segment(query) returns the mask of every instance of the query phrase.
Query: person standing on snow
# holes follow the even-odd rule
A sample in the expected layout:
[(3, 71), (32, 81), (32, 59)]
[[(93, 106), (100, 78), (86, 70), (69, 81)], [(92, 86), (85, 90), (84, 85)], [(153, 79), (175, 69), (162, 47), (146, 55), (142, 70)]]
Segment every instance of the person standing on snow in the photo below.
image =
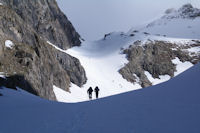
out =
[(98, 99), (100, 88), (99, 90), (98, 85), (95, 89), (96, 97), (96, 99)]
[(93, 91), (92, 87), (89, 87), (88, 91), (87, 89), (87, 93), (89, 94), (89, 98), (91, 101), (92, 97), (92, 93)]

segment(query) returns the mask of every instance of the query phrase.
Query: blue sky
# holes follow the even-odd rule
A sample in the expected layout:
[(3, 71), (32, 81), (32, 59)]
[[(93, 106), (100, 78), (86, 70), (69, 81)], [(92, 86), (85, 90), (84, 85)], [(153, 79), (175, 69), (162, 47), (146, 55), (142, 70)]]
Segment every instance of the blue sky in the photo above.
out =
[(192, 3), (194, 7), (200, 8), (200, 0), (57, 0), (58, 4), (63, 12), (65, 13), (76, 29), (83, 38), (87, 40), (96, 40), (102, 38), (104, 34), (115, 31), (122, 31), (126, 32), (133, 27), (149, 21), (161, 15), (166, 9), (171, 8), (178, 8), (184, 4), (188, 3)]

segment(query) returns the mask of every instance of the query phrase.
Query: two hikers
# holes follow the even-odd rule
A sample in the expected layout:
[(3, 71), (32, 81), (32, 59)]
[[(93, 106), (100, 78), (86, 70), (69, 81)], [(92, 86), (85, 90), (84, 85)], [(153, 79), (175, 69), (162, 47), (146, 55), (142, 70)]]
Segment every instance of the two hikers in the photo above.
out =
[[(92, 87), (89, 87), (88, 91), (87, 89), (87, 93), (89, 94), (89, 98), (91, 101), (92, 97), (92, 93), (93, 91)], [(95, 90), (96, 98), (97, 100), (98, 98), (100, 89), (97, 87), (99, 86), (95, 87), (94, 92)]]

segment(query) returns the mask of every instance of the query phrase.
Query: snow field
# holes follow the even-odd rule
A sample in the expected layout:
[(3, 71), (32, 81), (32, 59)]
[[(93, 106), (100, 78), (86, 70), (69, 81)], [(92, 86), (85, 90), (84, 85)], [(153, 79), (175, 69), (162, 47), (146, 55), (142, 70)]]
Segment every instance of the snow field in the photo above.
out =
[[(165, 17), (168, 15), (173, 15), (173, 12), (168, 14), (164, 17), (159, 18), (148, 24), (131, 29), (128, 33), (119, 32), (115, 32), (107, 34), (103, 39), (96, 41), (90, 42), (86, 41), (82, 42), (81, 47), (75, 47), (66, 51), (62, 50), (50, 43), (53, 46), (60, 51), (65, 52), (79, 59), (86, 72), (86, 75), (88, 79), (87, 83), (81, 88), (80, 88), (72, 83), (70, 89), (71, 93), (66, 92), (62, 94), (59, 88), (55, 87), (54, 91), (59, 101), (66, 102), (80, 102), (88, 100), (87, 94), (87, 90), (90, 86), (94, 89), (97, 85), (100, 89), (100, 98), (109, 96), (133, 90), (136, 90), (141, 88), (137, 81), (135, 85), (128, 82), (120, 75), (118, 71), (128, 62), (126, 58), (122, 53), (121, 49), (126, 49), (136, 41), (140, 40), (142, 45), (155, 41), (163, 41), (180, 45), (190, 45), (196, 43), (192, 40), (196, 39), (200, 39), (200, 32), (199, 28), (200, 18), (198, 17), (194, 19), (185, 19), (177, 17)], [(171, 61), (177, 66), (175, 76), (179, 74), (193, 66), (193, 64), (189, 62), (182, 62), (177, 58)], [(154, 79), (149, 72), (144, 72), (148, 78), (152, 83), (154, 85), (164, 82), (170, 79), (170, 75), (160, 75), (158, 79)], [(188, 52), (200, 53), (199, 47), (187, 49)], [(175, 15), (178, 16), (177, 12)]]

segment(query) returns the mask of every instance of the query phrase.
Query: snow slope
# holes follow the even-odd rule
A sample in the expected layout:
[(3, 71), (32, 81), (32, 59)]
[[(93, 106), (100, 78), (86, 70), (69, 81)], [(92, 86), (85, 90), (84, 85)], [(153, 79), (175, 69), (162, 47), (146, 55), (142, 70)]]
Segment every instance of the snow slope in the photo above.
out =
[[(70, 89), (72, 93), (63, 92), (61, 88), (54, 86), (54, 91), (58, 100), (62, 102), (79, 102), (88, 100), (87, 90), (90, 86), (94, 88), (97, 86), (100, 88), (100, 97), (104, 97), (125, 92), (132, 90), (140, 89), (141, 87), (138, 82), (134, 84), (127, 82), (118, 72), (128, 61), (122, 53), (122, 50), (127, 48), (131, 45), (136, 41), (141, 40), (145, 45), (149, 41), (159, 40), (177, 44), (178, 45), (183, 45), (195, 43), (191, 40), (196, 39), (200, 39), (200, 32), (199, 27), (200, 21), (200, 17), (190, 18), (190, 16), (194, 15), (198, 10), (187, 5), (177, 10), (172, 10), (166, 14), (162, 17), (142, 27), (133, 29), (127, 33), (119, 32), (115, 32), (107, 34), (103, 39), (96, 41), (91, 42), (85, 41), (82, 42), (81, 47), (74, 47), (66, 51), (60, 49), (55, 46), (49, 42), (53, 46), (59, 50), (67, 53), (79, 59), (86, 72), (86, 75), (88, 79), (87, 83), (81, 88), (77, 86), (72, 83)], [(177, 75), (184, 71), (193, 66), (193, 64), (189, 62), (182, 62), (177, 58), (171, 61), (177, 65), (177, 72), (174, 74)], [(154, 79), (149, 72), (145, 72), (148, 78), (152, 83), (154, 85), (166, 81), (170, 79), (169, 75), (160, 75), (160, 79)], [(200, 53), (199, 47), (194, 47), (191, 49), (186, 49), (186, 51)], [(188, 14), (182, 14), (188, 8), (192, 8), (192, 12)]]
[(199, 125), (200, 121), (200, 84), (199, 80), (200, 76), (200, 63), (187, 71), (164, 83), (144, 89), (105, 98), (88, 102), (72, 104), (52, 102), (31, 95), (21, 90), (17, 91), (4, 88), (5, 89), (0, 89), (0, 92), (4, 95), (0, 97), (0, 103), (1, 107), (0, 112), (1, 116), (0, 123), (0, 133), (11, 133), (15, 132), (24, 133), (26, 132), (31, 133), (92, 133), (133, 133), (131, 132), (140, 133), (200, 133), (200, 127)]
[(161, 18), (155, 20), (147, 25), (141, 26), (133, 30), (138, 30), (144, 32), (145, 32), (156, 35), (164, 35), (168, 37), (182, 38), (189, 39), (200, 39), (200, 33), (199, 29), (200, 19), (200, 9), (194, 8), (189, 4), (185, 4), (187, 5), (183, 5), (180, 9), (176, 10), (174, 9), (169, 12), (164, 14)]
[[(66, 94), (66, 98), (58, 101), (67, 102), (79, 102), (88, 100), (87, 90), (91, 85), (93, 88), (97, 86), (100, 88), (100, 97), (104, 97), (125, 92), (132, 90), (140, 89), (141, 87), (138, 82), (134, 84), (127, 81), (120, 75), (118, 71), (128, 62), (124, 54), (122, 54), (122, 50), (133, 44), (135, 41), (140, 40), (146, 43), (150, 40), (160, 40), (173, 43), (177, 43), (181, 45), (188, 44), (192, 43), (190, 39), (184, 39), (161, 37), (162, 36), (147, 35), (142, 32), (136, 33), (132, 37), (128, 34), (119, 32), (120, 33), (111, 33), (105, 38), (98, 41), (92, 42), (88, 42), (86, 41), (82, 43), (81, 47), (75, 47), (63, 52), (65, 52), (79, 59), (86, 72), (86, 75), (88, 79), (87, 83), (81, 88), (73, 84), (70, 89), (71, 93)], [(177, 66), (177, 74), (176, 75), (184, 71), (194, 65), (188, 62), (182, 63), (184, 62), (178, 61), (180, 62), (175, 62)], [(169, 75), (160, 75), (160, 79), (151, 78), (153, 85), (169, 80)], [(60, 99), (60, 96), (64, 97), (63, 93), (57, 93), (60, 89), (55, 86), (54, 91), (58, 99)], [(149, 73), (148, 77), (152, 77)], [(183, 66), (185, 67), (178, 67)], [(73, 99), (75, 100), (68, 100)], [(180, 65), (184, 64), (186, 65)], [(78, 97), (77, 95), (78, 92)]]
[[(134, 85), (126, 81), (118, 72), (118, 70), (124, 66), (128, 61), (123, 54), (120, 54), (120, 49), (124, 44), (129, 45), (133, 41), (129, 38), (122, 37), (120, 33), (113, 33), (111, 36), (106, 38), (106, 40), (103, 39), (99, 41), (93, 42), (84, 42), (81, 47), (77, 47), (67, 50), (67, 53), (73, 56), (78, 58), (83, 66), (86, 72), (86, 75), (88, 79), (87, 83), (83, 87), (84, 91), (86, 92), (91, 85), (94, 89), (97, 85), (100, 89), (100, 97), (103, 97), (121, 93), (124, 92), (141, 88), (141, 87), (138, 83)], [(71, 89), (73, 92), (73, 85)], [(89, 99), (87, 97), (85, 100)]]
[(55, 93), (58, 100), (62, 102), (66, 102), (71, 103), (76, 102), (87, 101), (88, 99), (87, 90), (91, 85), (94, 89), (97, 85), (100, 89), (100, 97), (104, 97), (129, 91), (141, 88), (142, 87), (138, 84), (133, 84), (126, 81), (118, 72), (118, 70), (124, 66), (128, 61), (123, 54), (120, 54), (120, 48), (125, 45), (129, 46), (132, 42), (132, 38), (128, 37), (127, 37), (122, 33), (112, 33), (111, 36), (107, 37), (106, 40), (103, 39), (99, 41), (91, 42), (83, 42), (81, 47), (75, 47), (66, 51), (64, 51), (60, 49), (51, 43), (49, 41), (48, 43), (57, 49), (63, 52), (65, 52), (79, 59), (86, 72), (86, 73), (88, 80), (86, 84), (81, 88), (77, 86), (72, 83), (70, 89), (71, 93), (65, 92), (61, 89), (55, 86), (54, 87), (54, 93)]

